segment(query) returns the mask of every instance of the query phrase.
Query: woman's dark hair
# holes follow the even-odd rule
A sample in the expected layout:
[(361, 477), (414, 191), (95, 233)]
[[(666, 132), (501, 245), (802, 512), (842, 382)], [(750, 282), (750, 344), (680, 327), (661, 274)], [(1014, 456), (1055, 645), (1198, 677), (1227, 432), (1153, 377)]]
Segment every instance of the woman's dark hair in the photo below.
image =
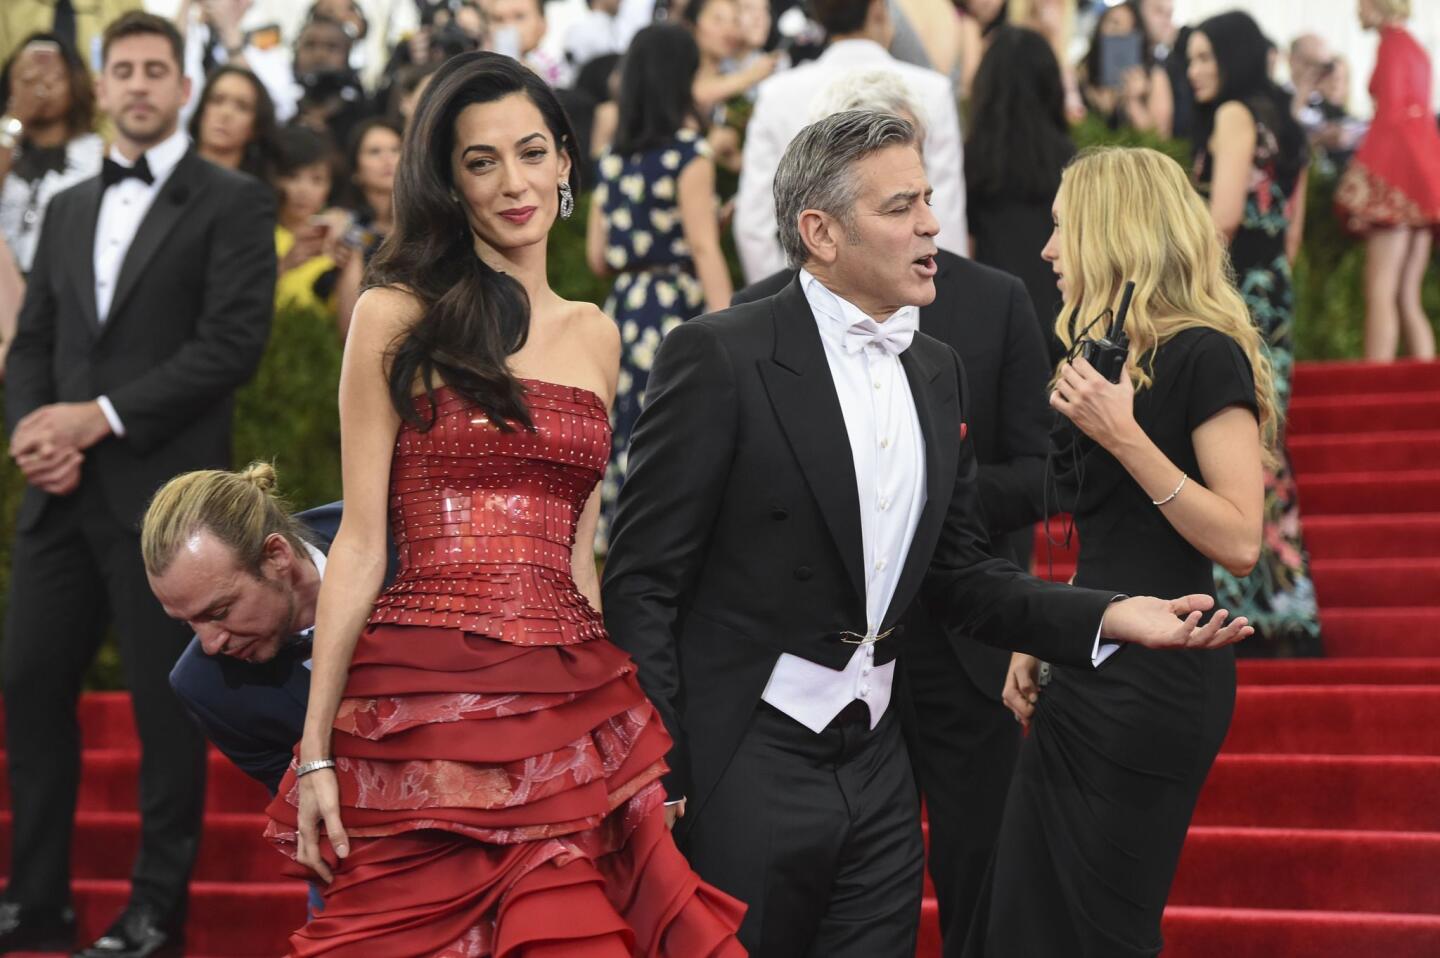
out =
[(1154, 43), (1145, 30), (1138, 3), (1134, 0), (1127, 0), (1107, 8), (1097, 17), (1087, 53), (1083, 62), (1086, 82), (1092, 85), (1098, 85), (1101, 73), (1102, 29), (1104, 22), (1118, 11), (1124, 9), (1129, 11), (1135, 25), (1134, 31), (1141, 35), (1141, 66), (1148, 77), (1155, 64), (1154, 53)]
[(279, 178), (293, 176), (301, 169), (318, 164), (323, 164), (329, 169), (332, 179), (332, 196), (336, 177), (336, 159), (333, 144), (327, 135), (304, 126), (293, 125), (280, 128), (276, 137), (274, 162), (271, 180), (281, 207), (286, 203), (283, 187), (279, 184)]
[(1219, 93), (1211, 102), (1195, 104), (1194, 149), (1203, 166), (1209, 162), (1208, 143), (1213, 132), (1216, 110), (1226, 102), (1239, 101), (1249, 109), (1257, 123), (1262, 124), (1275, 135), (1279, 152), (1276, 158), (1276, 170), (1280, 184), (1286, 194), (1290, 193), (1309, 158), (1307, 141), (1302, 128), (1292, 115), (1290, 98), (1268, 75), (1267, 50), (1269, 42), (1253, 18), (1244, 12), (1234, 11), (1212, 17), (1202, 22), (1195, 30), (1207, 37), (1213, 50), (1220, 81)]
[[(982, 25), (982, 36), (988, 36), (1001, 27), (1007, 25), (1009, 18), (1008, 0), (1004, 1), (1000, 6), (994, 18), (989, 23)], [(956, 4), (970, 16), (976, 17), (970, 7), (969, 0), (956, 0)]]
[(0, 68), (0, 105), (8, 103), (11, 95), (12, 83), (11, 76), (16, 63), (29, 44), (36, 41), (52, 43), (58, 45), (69, 83), (70, 108), (66, 115), (65, 123), (71, 139), (92, 131), (94, 127), (96, 102), (92, 78), (88, 69), (73, 47), (59, 35), (47, 32), (34, 32), (27, 36)]
[(612, 149), (618, 155), (628, 155), (668, 145), (688, 120), (698, 120), (692, 95), (692, 87), (699, 63), (699, 50), (690, 31), (674, 23), (658, 23), (644, 28), (635, 35), (624, 57), (618, 106), (618, 121)]
[(371, 117), (356, 125), (350, 132), (346, 143), (345, 168), (347, 175), (345, 179), (344, 203), (352, 209), (370, 212), (368, 202), (362, 189), (354, 182), (353, 177), (358, 171), (358, 160), (365, 141), (369, 134), (376, 129), (382, 129), (390, 132), (403, 142), (404, 134), (401, 125), (387, 117)]
[[(533, 430), (523, 385), (509, 370), (506, 359), (525, 345), (530, 325), (530, 302), (518, 281), (489, 267), (475, 252), (471, 225), (453, 187), (451, 161), (457, 118), (466, 107), (520, 94), (538, 109), (557, 150), (565, 151), (570, 161), (569, 186), (578, 195), (580, 159), (568, 118), (550, 87), (535, 73), (508, 56), (479, 51), (449, 59), (435, 75), (420, 100), (405, 139), (395, 185), (394, 226), (367, 269), (366, 286), (404, 287), (422, 303), (423, 316), (394, 342), (390, 350), (388, 378), (393, 405), (403, 419), (425, 430), (434, 423), (436, 408), (433, 384), (436, 376), (485, 413), (503, 431), (511, 431), (516, 423)], [(413, 393), (417, 381), (424, 384), (429, 416), (420, 414)]]
[(252, 88), (255, 104), (251, 136), (245, 147), (240, 166), (242, 171), (265, 182), (270, 180), (276, 167), (278, 149), (277, 140), (278, 132), (273, 101), (260, 79), (251, 70), (232, 64), (216, 67), (208, 77), (198, 106), (187, 127), (192, 141), (199, 145), (203, 116), (213, 90), (221, 79), (228, 75), (238, 76), (247, 81)]
[[(698, 24), (698, 20), (707, 5), (715, 0), (689, 0), (683, 7), (681, 11), (681, 18), (692, 28)], [(728, 0), (729, 3), (735, 0)]]
[(972, 99), (971, 134), (965, 145), (965, 179), (970, 195), (1028, 202), (1048, 202), (1058, 189), (1063, 168), (1075, 153), (1065, 114), (1065, 93), (1059, 65), (1049, 42), (1033, 30), (1006, 25), (995, 31), (977, 70)]

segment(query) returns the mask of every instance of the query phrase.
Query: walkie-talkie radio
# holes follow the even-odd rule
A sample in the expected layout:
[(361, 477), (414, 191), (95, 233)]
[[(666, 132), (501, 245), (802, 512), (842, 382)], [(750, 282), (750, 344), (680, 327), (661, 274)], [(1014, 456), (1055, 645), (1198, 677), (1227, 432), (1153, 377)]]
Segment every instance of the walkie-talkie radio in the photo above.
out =
[(1080, 354), (1103, 376), (1112, 383), (1117, 383), (1124, 371), (1128, 355), (1128, 339), (1124, 326), (1135, 285), (1133, 281), (1127, 281), (1123, 290), (1120, 304), (1112, 325), (1105, 338), (1097, 340), (1087, 340), (1083, 343)]

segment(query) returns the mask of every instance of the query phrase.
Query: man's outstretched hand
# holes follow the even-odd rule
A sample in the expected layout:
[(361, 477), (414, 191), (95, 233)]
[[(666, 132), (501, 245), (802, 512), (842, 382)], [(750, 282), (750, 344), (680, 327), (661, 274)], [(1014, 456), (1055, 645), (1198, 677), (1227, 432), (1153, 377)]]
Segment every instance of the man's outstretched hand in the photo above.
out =
[(1101, 634), (1104, 639), (1127, 642), (1158, 649), (1217, 648), (1240, 641), (1253, 634), (1254, 630), (1243, 616), (1229, 621), (1228, 610), (1219, 610), (1204, 627), (1199, 625), (1202, 614), (1212, 608), (1215, 600), (1209, 595), (1193, 594), (1172, 600), (1144, 596), (1129, 598), (1110, 604), (1102, 620)]

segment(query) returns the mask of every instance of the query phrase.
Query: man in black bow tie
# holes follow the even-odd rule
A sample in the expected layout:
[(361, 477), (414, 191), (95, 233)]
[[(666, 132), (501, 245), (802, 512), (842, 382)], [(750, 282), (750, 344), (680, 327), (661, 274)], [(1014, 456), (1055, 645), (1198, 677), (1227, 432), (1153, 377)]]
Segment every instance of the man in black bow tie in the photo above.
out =
[(143, 753), (139, 777), (141, 836), (128, 906), (100, 939), (78, 953), (85, 958), (182, 954), (188, 883), (200, 837), (205, 775), (204, 740), (169, 688), (168, 675), (190, 636), (150, 594), (141, 557), (138, 524), (151, 493), (177, 472), (229, 465), (233, 391), (254, 373), (267, 340), (275, 274), (273, 197), (261, 183), (201, 161), (176, 122), (190, 89), (183, 73), (182, 40), (168, 20), (135, 11), (112, 22), (103, 39), (99, 99), (118, 132), (101, 175), (56, 196), (47, 211), (6, 371), (6, 413), (11, 453), (29, 483), (17, 516), (3, 662), (7, 749), (13, 816), (10, 878), (0, 908), (0, 952), (73, 947), (69, 861), (80, 761), (76, 703), (82, 677), (109, 625), (117, 635)]
[(906, 958), (915, 954), (923, 875), (919, 799), (895, 713), (896, 659), (907, 648), (901, 619), (917, 598), (931, 605), (938, 621), (982, 640), (1081, 667), (1098, 667), (1126, 641), (1157, 647), (1218, 646), (1245, 637), (1244, 619), (1197, 626), (1212, 597), (1132, 598), (1038, 581), (990, 554), (978, 505), (974, 443), (968, 439), (965, 372), (954, 350), (917, 330), (918, 309), (934, 300), (936, 221), (915, 131), (907, 121), (885, 113), (849, 110), (802, 130), (781, 159), (774, 185), (781, 244), (797, 277), (775, 295), (684, 323), (669, 333), (658, 353), (634, 434), (605, 574), (602, 605), (611, 639), (634, 656), (642, 684), (674, 739), (665, 781), (678, 843), (702, 877), (749, 904), (739, 937), (753, 958)]

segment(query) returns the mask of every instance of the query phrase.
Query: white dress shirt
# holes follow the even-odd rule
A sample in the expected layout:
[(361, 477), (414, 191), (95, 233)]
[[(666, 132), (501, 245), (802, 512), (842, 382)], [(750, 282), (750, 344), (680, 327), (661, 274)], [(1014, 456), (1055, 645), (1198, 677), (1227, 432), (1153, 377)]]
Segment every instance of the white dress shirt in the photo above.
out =
[(754, 284), (787, 266), (777, 235), (776, 213), (772, 190), (774, 177), (784, 150), (810, 121), (810, 103), (836, 79), (856, 71), (886, 69), (900, 76), (926, 114), (924, 165), (933, 193), (933, 212), (939, 224), (938, 245), (958, 255), (968, 256), (968, 234), (963, 166), (963, 144), (953, 84), (940, 73), (896, 60), (884, 48), (871, 40), (855, 39), (834, 42), (819, 58), (774, 75), (762, 82), (746, 133), (734, 218), (734, 238), (747, 281)]
[[(93, 252), (97, 317), (102, 325), (106, 322), (122, 266), (132, 242), (151, 206), (189, 147), (189, 138), (183, 130), (178, 129), (170, 137), (145, 152), (144, 156), (153, 176), (153, 184), (147, 184), (138, 178), (130, 177), (104, 190), (97, 219)], [(124, 427), (108, 397), (100, 396), (97, 400), (115, 436), (124, 436)], [(112, 146), (108, 158), (125, 167), (134, 166)]]
[[(322, 582), (325, 572), (327, 561), (327, 555), (309, 542), (304, 542), (307, 551), (316, 568), (318, 574)], [(307, 629), (302, 630), (297, 636), (305, 638), (313, 638), (314, 630), (314, 624)], [(302, 665), (308, 670), (313, 670), (313, 658), (307, 658)]]
[[(899, 357), (872, 343), (854, 352), (846, 345), (847, 329), (871, 317), (836, 295), (804, 269), (800, 271), (800, 282), (814, 314), (851, 445), (857, 485), (865, 576), (866, 636), (876, 637), (892, 600), (926, 500), (924, 439), (906, 375)], [(880, 721), (891, 699), (895, 660), (875, 667), (873, 640), (857, 645), (844, 671), (837, 671), (794, 655), (781, 654), (761, 698), (818, 734), (851, 702), (859, 699), (867, 704), (872, 728)]]

